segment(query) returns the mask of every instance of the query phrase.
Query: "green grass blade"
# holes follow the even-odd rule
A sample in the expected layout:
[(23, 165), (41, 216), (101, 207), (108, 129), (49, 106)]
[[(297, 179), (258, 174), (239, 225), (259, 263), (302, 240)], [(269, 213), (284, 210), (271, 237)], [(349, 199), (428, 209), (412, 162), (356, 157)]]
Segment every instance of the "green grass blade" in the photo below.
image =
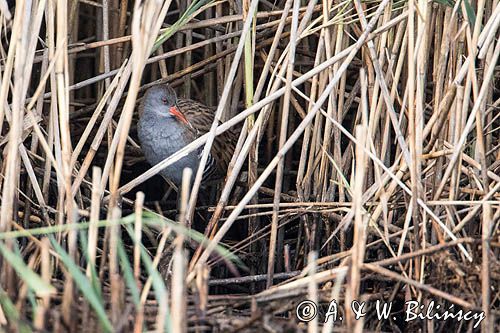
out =
[(472, 30), (475, 25), (476, 17), (473, 7), (471, 5), (469, 0), (463, 0), (466, 12), (466, 15), (469, 21), (469, 24)]
[[(16, 328), (18, 329), (20, 333), (25, 333), (32, 332), (32, 329), (25, 323), (21, 319), (16, 307), (12, 302), (8, 294), (0, 287), (0, 304), (5, 315), (8, 321), (12, 324), (16, 324)], [(1, 329), (0, 332), (4, 332)]]
[(184, 25), (190, 21), (195, 15), (198, 10), (204, 5), (214, 1), (212, 0), (194, 0), (189, 6), (184, 13), (180, 16), (178, 20), (168, 28), (161, 34), (158, 37), (153, 46), (151, 53), (154, 53), (159, 47), (162, 44), (167, 40), (174, 34)]
[[(22, 237), (41, 235), (47, 235), (74, 230), (85, 230), (89, 228), (90, 224), (89, 222), (79, 222), (79, 223), (59, 225), (44, 227), (12, 231), (0, 233), (0, 240), (21, 238)], [(175, 232), (183, 235), (201, 244), (202, 242), (206, 240), (203, 234), (191, 229), (188, 229), (171, 220), (165, 218), (150, 212), (143, 212), (144, 224), (162, 228), (169, 225)], [(132, 214), (120, 219), (112, 221), (106, 220), (98, 221), (96, 224), (98, 228), (119, 225), (125, 226), (134, 223), (136, 215)], [(246, 267), (240, 259), (226, 248), (218, 244), (215, 249), (215, 251), (226, 259), (236, 264), (238, 267), (246, 269)]]
[[(102, 298), (102, 294), (99, 277), (98, 276), (96, 268), (94, 265), (90, 265), (90, 272), (91, 284), (99, 298)], [(83, 254), (85, 258), (87, 263), (90, 262), (88, 251), (87, 233), (86, 233), (82, 231), (81, 230), (79, 239), (81, 244), (81, 251)]]
[[(146, 269), (150, 277), (151, 275), (153, 289), (158, 302), (167, 295), (167, 290), (164, 279), (161, 276), (157, 269), (153, 269), (153, 262), (150, 257), (148, 253), (142, 244), (139, 244), (141, 258), (142, 260), (142, 264)], [(171, 327), (170, 312), (167, 306), (166, 313), (167, 311), (167, 317), (165, 321), (165, 327), (167, 332), (171, 332)], [(129, 235), (135, 243), (136, 241), (134, 231), (130, 225), (127, 225), (125, 228)]]
[(82, 293), (96, 313), (102, 327), (105, 332), (112, 332), (113, 328), (111, 323), (105, 312), (104, 303), (103, 299), (97, 294), (92, 285), (85, 275), (81, 272), (79, 267), (75, 264), (68, 254), (57, 242), (53, 236), (49, 236), (52, 245), (71, 275), (76, 284)]
[(131, 266), (123, 244), (123, 242), (120, 237), (117, 244), (118, 248), (118, 253), (120, 261), (124, 276), (125, 281), (130, 291), (134, 303), (137, 307), (140, 302), (140, 293), (136, 284)]
[[(143, 223), (147, 225), (167, 225), (172, 228), (175, 232), (193, 240), (200, 244), (206, 241), (208, 241), (204, 235), (204, 234), (192, 229), (189, 229), (172, 221), (153, 213), (147, 212), (143, 212)], [(217, 243), (215, 250), (219, 255), (232, 262), (241, 268), (246, 269), (246, 266), (241, 259), (234, 254), (225, 247)]]
[(0, 243), (0, 252), (5, 260), (12, 266), (19, 276), (37, 295), (42, 296), (48, 295), (55, 292), (56, 290), (53, 286), (46, 282), (37, 274), (26, 265), (22, 257), (8, 249), (8, 247), (4, 244)]

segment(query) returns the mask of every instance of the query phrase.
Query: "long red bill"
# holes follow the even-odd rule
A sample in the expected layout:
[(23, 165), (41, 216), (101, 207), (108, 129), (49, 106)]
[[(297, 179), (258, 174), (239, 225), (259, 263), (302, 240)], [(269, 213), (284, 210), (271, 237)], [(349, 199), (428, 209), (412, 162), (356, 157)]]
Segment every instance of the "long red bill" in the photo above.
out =
[(177, 118), (177, 119), (185, 124), (189, 124), (188, 120), (186, 118), (180, 111), (176, 106), (171, 106), (169, 110), (170, 114)]

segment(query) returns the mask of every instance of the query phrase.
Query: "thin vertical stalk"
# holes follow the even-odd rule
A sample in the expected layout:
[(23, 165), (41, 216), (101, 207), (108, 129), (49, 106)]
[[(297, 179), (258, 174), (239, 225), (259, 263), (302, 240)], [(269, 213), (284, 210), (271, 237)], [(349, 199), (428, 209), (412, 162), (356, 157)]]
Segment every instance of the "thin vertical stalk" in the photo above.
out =
[[(282, 148), (286, 142), (288, 129), (290, 101), (291, 95), (291, 82), (293, 78), (293, 73), (295, 61), (295, 54), (297, 39), (298, 18), (300, 2), (299, 0), (294, 0), (293, 6), (289, 53), (288, 60), (286, 78), (286, 82), (282, 113), (279, 143), (278, 149)], [(284, 158), (278, 161), (273, 202), (273, 212), (271, 226), (271, 231), (269, 247), (267, 284), (267, 287), (272, 286), (273, 282), (274, 269), (276, 246), (276, 240), (278, 228), (278, 221), (280, 197), (283, 179), (284, 163)]]
[[(319, 299), (318, 294), (318, 287), (317, 282), (314, 277), (317, 271), (317, 253), (313, 251), (308, 254), (308, 275), (311, 277), (309, 281), (307, 286), (308, 296), (308, 300), (312, 301), (314, 304), (318, 304)], [(316, 315), (312, 320), (308, 322), (307, 329), (307, 333), (318, 333), (318, 326), (319, 320)]]
[(94, 266), (95, 268), (96, 258), (96, 251), (97, 247), (98, 235), (97, 222), (99, 221), (100, 211), (100, 195), (103, 190), (101, 182), (101, 169), (94, 166), (92, 176), (92, 193), (91, 202), (90, 221), (88, 240), (88, 250), (89, 262), (87, 266), (87, 276), (90, 277), (91, 275), (91, 267)]
[[(18, 145), (20, 141), (22, 121), (23, 117), (23, 98), (22, 93), (24, 62), (27, 58), (19, 56), (14, 56), (24, 51), (27, 46), (27, 33), (29, 17), (31, 10), (31, 1), (22, 1), (16, 11), (11, 38), (12, 52), (9, 51), (9, 57), (7, 64), (9, 64), (9, 59), (12, 65), (7, 68), (2, 79), (2, 90), (0, 96), (1, 118), (6, 107), (5, 103), (10, 79), (9, 73), (14, 66), (14, 79), (16, 83), (13, 88), (12, 105), (10, 124), (9, 138), (6, 157), (2, 166), (5, 172), (2, 195), (2, 203), (0, 213), (0, 231), (6, 231), (10, 229), (11, 219), (13, 215), (13, 209), (15, 194), (15, 190), (19, 173), (18, 166)], [(0, 132), (1, 130), (1, 123), (4, 119), (0, 119)]]
[[(187, 331), (186, 312), (187, 307), (185, 282), (186, 264), (186, 256), (184, 246), (184, 237), (180, 232), (174, 241), (175, 247), (173, 256), (172, 279), (171, 293), (172, 297), (171, 307), (172, 311), (172, 327), (173, 331), (182, 333)], [(186, 210), (188, 203), (190, 182), (192, 174), (192, 169), (183, 169), (183, 178), (181, 192), (179, 219), (180, 224), (184, 226), (186, 225)]]
[[(366, 116), (368, 115), (367, 86), (367, 81), (365, 72), (361, 69), (361, 87), (362, 95), (361, 99), (362, 119), (362, 124), (356, 126), (355, 133), (357, 142), (356, 147), (356, 162), (354, 179), (353, 198), (353, 209), (355, 213), (354, 226), (354, 232), (352, 252), (352, 260), (348, 286), (346, 290), (346, 306), (349, 307), (353, 300), (359, 300), (360, 284), (361, 277), (360, 270), (364, 260), (367, 233), (367, 229), (369, 217), (366, 216), (366, 212), (363, 207), (362, 198), (364, 190), (364, 184), (366, 176), (366, 167), (367, 155), (365, 152), (368, 140), (367, 135), (368, 133)], [(359, 330), (359, 327), (355, 321), (351, 311), (347, 311), (347, 325), (349, 328)]]

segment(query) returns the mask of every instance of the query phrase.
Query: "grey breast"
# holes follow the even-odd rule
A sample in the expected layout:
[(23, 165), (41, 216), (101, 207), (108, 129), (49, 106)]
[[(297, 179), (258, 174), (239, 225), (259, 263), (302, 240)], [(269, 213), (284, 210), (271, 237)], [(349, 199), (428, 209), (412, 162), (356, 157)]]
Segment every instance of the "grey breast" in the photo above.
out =
[[(155, 165), (172, 155), (190, 143), (193, 139), (183, 125), (179, 124), (177, 120), (170, 118), (161, 118), (153, 114), (144, 113), (138, 123), (138, 134), (142, 149), (147, 160), (151, 165)], [(198, 152), (194, 151), (173, 164), (162, 170), (160, 174), (171, 181), (179, 187), (182, 182), (182, 174), (184, 168), (191, 168), (194, 174), (197, 171), (199, 163)]]

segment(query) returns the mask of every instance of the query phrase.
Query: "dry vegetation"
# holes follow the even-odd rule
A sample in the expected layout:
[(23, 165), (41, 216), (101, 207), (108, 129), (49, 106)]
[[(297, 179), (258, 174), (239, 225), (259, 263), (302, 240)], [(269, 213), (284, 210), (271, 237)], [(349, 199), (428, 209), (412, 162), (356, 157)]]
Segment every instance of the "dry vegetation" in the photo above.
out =
[[(500, 137), (499, 42), (500, 6), (497, 0), (388, 1), (206, 0), (145, 1), (41, 0), (1, 1), (0, 166), (0, 331), (81, 331), (260, 332), (405, 331), (410, 332), (499, 331), (500, 279)], [(160, 82), (170, 82), (179, 94), (218, 108), (211, 131), (152, 169), (143, 159), (136, 135), (137, 104), (145, 88)], [(174, 211), (176, 195), (156, 173), (189, 151), (204, 146), (207, 153), (216, 135), (235, 127), (242, 133), (225, 181), (214, 188), (200, 188), (200, 179), (180, 191), (181, 212)], [(475, 321), (437, 320), (404, 321), (404, 302), (411, 300), (484, 313), (486, 318), (474, 329)], [(304, 298), (326, 305), (335, 298), (344, 321), (324, 324), (321, 316), (305, 324), (296, 318), (295, 306)], [(376, 299), (394, 303), (391, 318), (380, 322), (373, 311)], [(352, 300), (368, 301), (365, 318), (355, 321), (350, 306)]]

